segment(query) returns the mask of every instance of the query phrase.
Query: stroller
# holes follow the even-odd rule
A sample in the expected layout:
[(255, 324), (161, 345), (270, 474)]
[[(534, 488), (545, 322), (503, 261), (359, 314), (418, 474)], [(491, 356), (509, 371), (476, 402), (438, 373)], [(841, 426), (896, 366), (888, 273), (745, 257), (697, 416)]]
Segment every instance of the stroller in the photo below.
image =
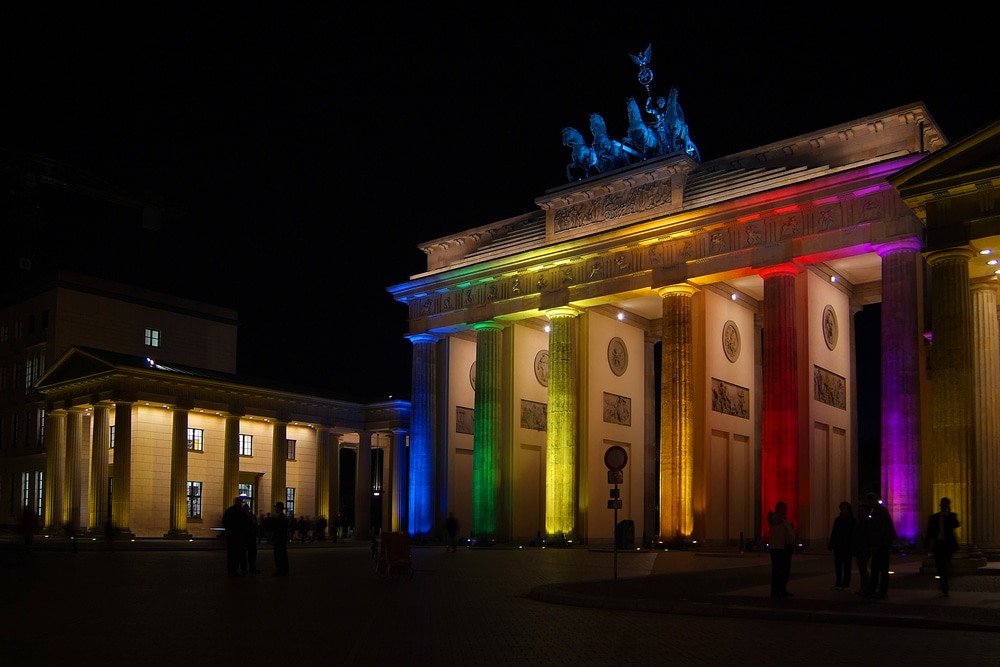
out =
[[(413, 576), (413, 572), (410, 551), (410, 535), (405, 532), (392, 532), (383, 534), (378, 546), (376, 559), (376, 575), (381, 579), (388, 578), (410, 580)], [(373, 543), (373, 553), (376, 547)]]

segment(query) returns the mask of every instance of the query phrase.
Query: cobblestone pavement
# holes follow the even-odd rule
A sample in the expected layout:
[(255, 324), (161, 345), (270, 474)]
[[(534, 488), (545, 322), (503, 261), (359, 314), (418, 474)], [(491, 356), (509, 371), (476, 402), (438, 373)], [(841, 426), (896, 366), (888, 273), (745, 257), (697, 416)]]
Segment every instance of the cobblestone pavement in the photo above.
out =
[[(773, 664), (775, 636), (796, 664), (839, 665), (863, 655), (886, 664), (946, 662), (952, 665), (995, 664), (1000, 650), (1000, 624), (984, 619), (977, 625), (933, 625), (902, 598), (953, 611), (995, 605), (1000, 594), (963, 589), (1000, 582), (1000, 577), (956, 578), (952, 598), (938, 601), (930, 578), (904, 573), (911, 564), (901, 563), (887, 602), (871, 601), (828, 589), (832, 568), (827, 555), (799, 556), (793, 564), (792, 587), (796, 599), (773, 604), (767, 596), (767, 556), (758, 553), (743, 557), (674, 552), (631, 552), (615, 554), (582, 549), (467, 550), (449, 553), (441, 546), (413, 546), (413, 580), (377, 579), (367, 544), (357, 542), (295, 545), (290, 549), (291, 577), (273, 577), (270, 550), (262, 544), (256, 577), (225, 577), (225, 553), (217, 543), (121, 544), (113, 552), (102, 542), (81, 543), (74, 554), (66, 542), (41, 541), (30, 554), (9, 544), (0, 546), (0, 664), (13, 666), (100, 662), (106, 665), (194, 665), (314, 661), (326, 665), (480, 664), (485, 665), (665, 665)], [(840, 617), (824, 618), (840, 605), (851, 607)], [(893, 614), (909, 621), (885, 622)]]

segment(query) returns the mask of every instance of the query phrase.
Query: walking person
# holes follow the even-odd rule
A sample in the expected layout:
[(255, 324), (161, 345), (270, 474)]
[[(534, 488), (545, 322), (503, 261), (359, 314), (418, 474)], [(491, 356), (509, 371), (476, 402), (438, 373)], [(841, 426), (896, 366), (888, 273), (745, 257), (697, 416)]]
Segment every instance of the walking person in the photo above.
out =
[(854, 548), (854, 534), (857, 527), (850, 502), (842, 501), (839, 506), (839, 515), (834, 519), (830, 537), (828, 543), (828, 550), (833, 551), (836, 582), (833, 589), (842, 591), (850, 589)]
[(274, 506), (275, 514), (273, 518), (272, 529), (272, 543), (275, 568), (274, 576), (287, 576), (289, 571), (287, 548), (289, 539), (288, 534), (289, 528), (288, 519), (284, 511), (285, 507), (283, 503), (279, 501)]
[(791, 562), (796, 540), (794, 530), (787, 518), (787, 504), (783, 501), (779, 501), (775, 506), (774, 510), (768, 512), (767, 519), (770, 526), (770, 555), (772, 567), (771, 582), (771, 598), (781, 599), (794, 596), (786, 590), (790, 575)]
[(897, 537), (893, 521), (890, 514), (873, 492), (866, 495), (866, 503), (871, 509), (871, 515), (869, 520), (871, 545), (871, 571), (868, 585), (860, 595), (877, 599), (887, 599), (889, 580), (890, 556), (892, 547)]
[(942, 597), (947, 597), (949, 593), (949, 583), (948, 579), (950, 563), (953, 554), (958, 548), (955, 530), (960, 524), (955, 513), (951, 511), (951, 502), (949, 498), (943, 496), (940, 501), (940, 512), (930, 515), (925, 536), (924, 546), (933, 554)]
[(229, 576), (240, 576), (240, 569), (245, 570), (245, 538), (246, 530), (243, 506), (246, 496), (241, 494), (234, 499), (234, 503), (226, 510), (223, 516), (223, 524), (227, 546), (227, 571)]

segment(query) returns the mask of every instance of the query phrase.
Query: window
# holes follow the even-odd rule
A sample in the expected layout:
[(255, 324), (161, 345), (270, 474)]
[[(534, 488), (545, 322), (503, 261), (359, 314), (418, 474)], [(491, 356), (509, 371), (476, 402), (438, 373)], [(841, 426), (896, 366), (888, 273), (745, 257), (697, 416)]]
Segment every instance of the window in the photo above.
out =
[(146, 328), (144, 335), (144, 344), (149, 347), (159, 348), (160, 344), (160, 331), (156, 329)]
[(249, 504), (251, 511), (255, 510), (254, 496), (253, 491), (253, 484), (247, 483), (240, 483), (238, 486), (238, 493), (247, 497), (247, 503)]
[(21, 504), (22, 510), (30, 508), (31, 506), (30, 486), (31, 476), (29, 472), (24, 472), (22, 475), (22, 500)]
[(38, 444), (43, 446), (45, 442), (44, 438), (45, 434), (45, 424), (46, 412), (44, 408), (38, 409)]
[(294, 514), (295, 500), (295, 487), (286, 487), (286, 496), (285, 505), (286, 513), (290, 516)]
[(238, 455), (248, 457), (252, 456), (252, 435), (243, 434), (239, 434), (238, 439)]
[(110, 449), (113, 449), (115, 445), (116, 429), (115, 425), (110, 425)]
[(187, 481), (187, 518), (192, 519), (202, 519), (202, 482), (196, 481)]
[(45, 367), (45, 363), (44, 354), (40, 353), (26, 359), (25, 370), (24, 386), (26, 394), (30, 394), (33, 388), (33, 383), (44, 373)]
[(200, 452), (204, 451), (204, 433), (203, 429), (193, 428), (187, 428), (187, 450)]
[(295, 460), (296, 456), (296, 440), (290, 439), (286, 441), (286, 460)]
[(35, 514), (39, 517), (43, 517), (44, 476), (44, 472), (40, 471), (36, 471), (35, 500)]

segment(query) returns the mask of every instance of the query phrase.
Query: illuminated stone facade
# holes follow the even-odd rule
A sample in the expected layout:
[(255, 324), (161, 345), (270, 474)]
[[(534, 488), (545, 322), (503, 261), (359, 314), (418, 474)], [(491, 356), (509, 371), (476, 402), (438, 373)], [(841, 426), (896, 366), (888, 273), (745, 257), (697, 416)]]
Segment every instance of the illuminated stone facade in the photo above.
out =
[[(496, 499), (496, 513), (480, 537), (519, 544), (540, 538), (606, 543), (615, 535), (603, 452), (615, 444), (628, 451), (618, 517), (634, 521), (636, 542), (684, 540), (725, 546), (767, 537), (763, 516), (779, 499), (788, 502), (790, 517), (806, 544), (823, 545), (840, 501), (854, 501), (871, 489), (858, 489), (858, 459), (855, 315), (863, 306), (883, 301), (883, 436), (883, 494), (904, 539), (914, 541), (939, 492), (950, 491), (971, 519), (974, 488), (972, 453), (997, 444), (974, 445), (971, 380), (956, 371), (968, 415), (952, 418), (958, 398), (940, 399), (928, 373), (925, 281), (937, 260), (925, 261), (926, 228), (921, 209), (907, 207), (906, 187), (916, 188), (915, 164), (946, 147), (946, 141), (926, 110), (918, 103), (700, 164), (683, 154), (668, 155), (553, 189), (535, 201), (540, 211), (426, 242), (427, 271), (389, 289), (409, 310), (409, 335), (415, 346), (413, 375), (424, 396), (412, 415), (419, 448), (432, 463), (411, 470), (410, 487), (411, 533), (439, 535), (448, 510), (484, 526), (482, 498)], [(983, 226), (955, 242), (966, 249), (945, 300), (968, 300), (969, 287), (957, 278), (972, 271), (996, 279), (969, 260), (993, 245)], [(478, 385), (488, 382), (490, 429), (463, 429), (470, 408), (481, 409)], [(499, 474), (472, 474), (480, 449), (498, 458)], [(932, 483), (926, 463), (934, 452), (962, 470), (945, 473), (942, 461)], [(944, 400), (950, 406), (932, 428), (926, 409)], [(484, 371), (481, 334), (497, 335)], [(944, 335), (970, 354), (965, 329)], [(526, 407), (544, 403), (545, 419), (524, 419)], [(901, 197), (892, 178), (908, 178)], [(996, 320), (984, 300), (984, 318)], [(996, 333), (982, 332), (995, 348)]]

